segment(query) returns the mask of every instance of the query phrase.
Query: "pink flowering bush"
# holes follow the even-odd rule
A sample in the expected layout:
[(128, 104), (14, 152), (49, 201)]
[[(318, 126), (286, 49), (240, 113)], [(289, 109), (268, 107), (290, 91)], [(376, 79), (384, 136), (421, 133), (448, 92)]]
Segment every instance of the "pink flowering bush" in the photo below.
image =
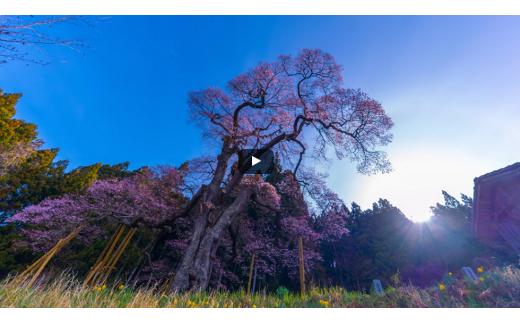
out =
[(158, 221), (182, 207), (183, 199), (181, 187), (182, 183), (182, 176), (176, 168), (169, 166), (157, 166), (142, 173), (122, 180), (98, 180), (83, 194), (67, 194), (60, 198), (52, 199), (47, 199), (36, 205), (32, 205), (10, 218), (9, 222), (21, 223), (23, 236), (19, 243), (27, 245), (37, 252), (47, 251), (55, 245), (59, 239), (64, 237), (81, 225), (86, 226), (77, 238), (87, 246), (98, 240), (107, 236), (107, 229), (123, 221), (127, 222), (138, 216), (145, 216), (152, 221)]

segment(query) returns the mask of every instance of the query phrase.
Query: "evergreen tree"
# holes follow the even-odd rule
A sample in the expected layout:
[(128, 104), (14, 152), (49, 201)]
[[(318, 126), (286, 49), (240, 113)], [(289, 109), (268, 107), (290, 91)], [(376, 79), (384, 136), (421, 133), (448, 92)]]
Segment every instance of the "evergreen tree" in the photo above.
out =
[(323, 243), (323, 256), (331, 281), (335, 285), (341, 285), (349, 289), (365, 290), (371, 287), (373, 279), (380, 279), (383, 284), (389, 284), (392, 276), (396, 274), (406, 263), (409, 251), (409, 245), (407, 241), (407, 235), (413, 224), (399, 209), (393, 206), (386, 200), (380, 199), (378, 203), (374, 203), (372, 209), (362, 211), (358, 204), (353, 203), (347, 219), (347, 227), (350, 232), (348, 236), (344, 235), (339, 242)]
[(141, 172), (144, 168), (133, 171), (128, 171), (129, 162), (111, 166), (98, 163), (90, 166), (80, 167), (67, 172), (68, 160), (55, 161), (59, 151), (57, 148), (45, 149), (40, 149), (44, 142), (39, 138), (36, 125), (14, 117), (16, 113), (16, 105), (22, 94), (7, 94), (0, 90), (0, 276), (23, 268), (38, 256), (26, 248), (19, 246), (15, 246), (14, 241), (20, 237), (20, 223), (14, 223), (8, 224), (4, 221), (28, 206), (37, 204), (47, 198), (56, 198), (67, 193), (82, 193), (99, 178), (125, 178)]
[(30, 156), (34, 154), (35, 150), (41, 146), (43, 142), (37, 139), (36, 125), (31, 123), (27, 123), (23, 120), (14, 118), (16, 111), (15, 107), (22, 94), (4, 94), (0, 88), (0, 178), (6, 176), (12, 168), (26, 160)]
[(129, 164), (128, 160), (125, 162), (121, 163), (110, 166), (109, 164), (105, 164), (100, 167), (97, 173), (97, 179), (101, 180), (110, 179), (124, 179), (137, 174), (140, 174), (149, 167), (145, 166), (138, 169), (131, 171), (128, 170)]

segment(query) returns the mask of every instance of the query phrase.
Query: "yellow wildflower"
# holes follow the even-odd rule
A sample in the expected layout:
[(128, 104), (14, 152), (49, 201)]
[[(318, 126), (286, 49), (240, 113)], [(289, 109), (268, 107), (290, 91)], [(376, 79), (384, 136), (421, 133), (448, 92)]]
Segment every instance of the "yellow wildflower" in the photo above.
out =
[(223, 308), (227, 308), (227, 304), (225, 304)]
[(120, 285), (119, 288), (120, 290), (124, 288), (124, 285)]
[(207, 300), (205, 303), (206, 306), (210, 304), (209, 303)]
[(321, 304), (326, 307), (328, 307), (329, 303), (326, 301), (320, 300), (320, 304)]
[(104, 290), (106, 287), (106, 285), (103, 285), (101, 289)]
[(280, 305), (277, 303), (275, 303), (275, 306), (278, 307)]
[(343, 291), (343, 288), (340, 288), (340, 291)]
[(481, 279), (479, 280), (484, 281), (484, 278), (482, 277), (479, 278)]
[(483, 267), (479, 267), (481, 268), (478, 268), (478, 272), (482, 273), (483, 271)]
[(441, 284), (439, 287), (440, 290), (444, 290), (445, 288), (445, 286)]
[(450, 271), (449, 273), (450, 277), (452, 274)]
[(253, 308), (256, 308), (256, 305), (253, 304)]

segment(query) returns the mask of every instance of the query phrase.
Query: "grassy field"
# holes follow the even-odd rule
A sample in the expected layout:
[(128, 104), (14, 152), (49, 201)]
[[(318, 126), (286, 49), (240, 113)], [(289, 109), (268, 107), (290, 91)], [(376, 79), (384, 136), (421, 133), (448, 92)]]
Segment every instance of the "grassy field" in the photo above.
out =
[(298, 294), (280, 292), (271, 294), (249, 296), (242, 291), (233, 293), (223, 292), (197, 292), (162, 295), (154, 288), (140, 288), (134, 289), (123, 286), (99, 286), (94, 289), (83, 289), (79, 282), (69, 275), (63, 275), (55, 279), (44, 287), (27, 288), (23, 286), (13, 288), (7, 286), (8, 280), (0, 284), (0, 307), (36, 307), (111, 308), (252, 308), (313, 308), (396, 307), (520, 307), (520, 270), (512, 266), (479, 272), (479, 279), (476, 283), (448, 273), (438, 285), (422, 289), (407, 284), (397, 283), (397, 287), (388, 287), (383, 295), (370, 294), (350, 291), (339, 288), (310, 288), (304, 298)]

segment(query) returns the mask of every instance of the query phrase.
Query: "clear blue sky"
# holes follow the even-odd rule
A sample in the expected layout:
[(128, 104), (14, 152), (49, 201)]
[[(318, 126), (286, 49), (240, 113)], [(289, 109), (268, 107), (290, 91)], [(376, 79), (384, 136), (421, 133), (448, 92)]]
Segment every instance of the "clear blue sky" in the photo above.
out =
[(60, 147), (59, 159), (70, 159), (71, 168), (100, 162), (111, 164), (130, 161), (131, 168), (157, 164), (179, 164), (203, 152), (197, 129), (187, 124), (186, 92), (214, 85), (225, 86), (226, 82), (260, 61), (272, 61), (278, 54), (295, 54), (300, 48), (320, 48), (332, 54), (345, 68), (343, 75), (346, 87), (360, 88), (379, 101), (396, 123), (393, 143), (386, 148), (395, 170), (392, 174), (367, 177), (355, 174), (355, 166), (345, 161), (335, 162), (328, 172), (332, 174), (328, 184), (349, 204), (354, 200), (365, 209), (380, 197), (387, 198), (409, 217), (419, 220), (429, 217), (428, 207), (442, 201), (441, 189), (458, 197), (459, 192), (472, 195), (473, 178), (520, 160), (520, 44), (520, 17), (339, 16), (329, 17), (282, 16), (269, 17), (241, 16), (213, 17), (209, 16), (128, 17), (116, 16), (97, 24), (98, 32), (84, 28), (57, 28), (54, 32), (75, 33), (97, 39), (90, 42), (92, 49), (84, 50), (85, 58), (68, 49), (50, 49), (67, 63), (55, 62), (49, 67), (29, 66), (19, 63), (8, 63), (0, 67), (0, 87), (6, 92), (20, 92), (24, 94), (18, 106), (18, 117), (37, 124), (47, 147)]

